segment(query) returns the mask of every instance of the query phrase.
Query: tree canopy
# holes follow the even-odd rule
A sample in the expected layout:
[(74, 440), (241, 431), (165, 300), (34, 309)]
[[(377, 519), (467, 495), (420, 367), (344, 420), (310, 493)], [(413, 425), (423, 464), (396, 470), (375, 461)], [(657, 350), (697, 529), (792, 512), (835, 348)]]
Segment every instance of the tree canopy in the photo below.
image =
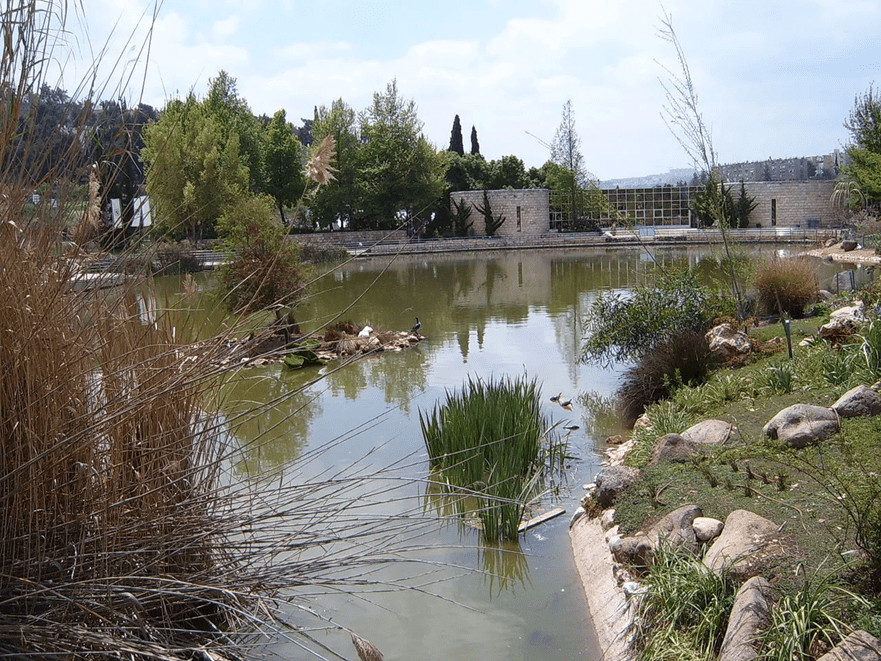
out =
[(865, 197), (871, 200), (881, 200), (881, 97), (871, 84), (867, 92), (857, 95), (852, 109), (844, 125), (851, 132), (851, 143), (846, 150), (851, 161), (842, 168), (842, 173), (857, 185)]
[(455, 116), (451, 132), (450, 142), (448, 151), (454, 152), (460, 155), (464, 155), (464, 146), (461, 125), (458, 114)]

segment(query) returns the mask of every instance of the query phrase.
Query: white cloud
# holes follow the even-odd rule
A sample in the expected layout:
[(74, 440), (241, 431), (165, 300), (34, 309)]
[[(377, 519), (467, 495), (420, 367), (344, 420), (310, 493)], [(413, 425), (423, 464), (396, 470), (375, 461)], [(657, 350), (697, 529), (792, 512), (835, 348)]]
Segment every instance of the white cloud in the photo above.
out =
[(240, 22), (238, 15), (232, 15), (224, 19), (214, 22), (212, 26), (212, 33), (215, 40), (222, 40), (232, 36), (238, 31)]

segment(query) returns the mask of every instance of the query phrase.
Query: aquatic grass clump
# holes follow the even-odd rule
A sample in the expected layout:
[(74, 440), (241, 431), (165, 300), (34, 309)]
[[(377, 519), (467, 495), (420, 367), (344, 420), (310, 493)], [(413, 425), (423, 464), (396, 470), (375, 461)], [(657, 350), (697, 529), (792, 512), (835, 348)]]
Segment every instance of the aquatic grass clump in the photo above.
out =
[(442, 484), (446, 493), (461, 496), (469, 494), (471, 499), (458, 498), (454, 501), (459, 512), (476, 511), (481, 521), (485, 541), (517, 540), (519, 527), (527, 502), (538, 494), (549, 468), (561, 467), (566, 455), (566, 448), (541, 410), (541, 393), (536, 381), (522, 377), (484, 380), (470, 377), (461, 391), (447, 391), (445, 401), (427, 414), (419, 413), (423, 436), (436, 482)]

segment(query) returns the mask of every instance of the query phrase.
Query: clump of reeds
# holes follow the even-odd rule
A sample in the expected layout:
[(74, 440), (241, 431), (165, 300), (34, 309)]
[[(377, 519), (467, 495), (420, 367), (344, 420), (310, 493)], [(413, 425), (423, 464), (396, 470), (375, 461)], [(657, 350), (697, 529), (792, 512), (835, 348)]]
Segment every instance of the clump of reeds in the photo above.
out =
[(436, 482), (444, 493), (470, 497), (453, 500), (460, 514), (471, 508), (479, 514), (485, 541), (516, 540), (526, 503), (538, 493), (546, 468), (560, 466), (565, 455), (565, 443), (559, 439), (541, 410), (541, 396), (537, 382), (524, 377), (483, 380), (470, 378), (461, 391), (447, 392), (444, 403), (436, 405), (430, 413), (420, 412), (420, 424)]
[[(10, 658), (125, 659), (243, 658), (261, 640), (257, 634), (282, 630), (308, 648), (310, 631), (282, 624), (283, 602), (297, 602), (296, 586), (308, 593), (371, 588), (371, 580), (349, 569), (399, 561), (402, 549), (423, 530), (418, 508), (391, 518), (381, 509), (399, 486), (387, 474), (384, 489), (375, 487), (376, 472), (351, 468), (317, 480), (280, 480), (271, 491), (238, 476), (233, 468), (262, 438), (243, 448), (235, 441), (238, 429), (263, 411), (261, 403), (225, 420), (204, 410), (221, 389), (216, 366), (226, 350), (225, 336), (186, 346), (181, 320), (153, 305), (149, 316), (140, 314), (137, 298), (150, 295), (149, 274), (140, 274), (109, 294), (81, 288), (85, 246), (63, 246), (69, 226), (82, 241), (96, 232), (94, 203), (82, 208), (72, 191), (89, 179), (90, 158), (76, 150), (90, 143), (84, 121), (69, 150), (56, 163), (32, 135), (37, 107), (30, 92), (40, 89), (60, 31), (55, 23), (67, 14), (66, 4), (9, 1), (4, 7), (4, 49), (0, 56), (0, 319), (0, 654)], [(55, 193), (26, 215), (24, 203), (41, 183)], [(365, 492), (354, 507), (352, 494)]]
[(795, 317), (803, 316), (805, 307), (816, 300), (819, 292), (816, 264), (806, 257), (779, 258), (779, 256), (764, 260), (758, 267), (755, 275), (754, 284), (761, 309), (766, 313)]

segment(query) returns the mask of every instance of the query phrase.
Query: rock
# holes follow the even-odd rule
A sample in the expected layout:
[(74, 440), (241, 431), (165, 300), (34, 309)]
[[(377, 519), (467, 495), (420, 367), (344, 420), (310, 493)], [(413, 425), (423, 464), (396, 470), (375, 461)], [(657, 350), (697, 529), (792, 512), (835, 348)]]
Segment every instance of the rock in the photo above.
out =
[(770, 623), (770, 613), (771, 585), (765, 578), (757, 576), (746, 581), (737, 592), (730, 616), (728, 626), (717, 661), (751, 661), (759, 656), (755, 645), (758, 635), (766, 629)]
[(828, 302), (834, 300), (835, 296), (833, 293), (825, 289), (820, 289), (818, 292), (818, 299), (821, 301)]
[(709, 330), (705, 335), (711, 352), (724, 362), (745, 356), (751, 352), (752, 346), (747, 335), (742, 331), (735, 330), (732, 324), (724, 323)]
[(616, 498), (631, 484), (642, 474), (639, 469), (619, 465), (604, 468), (597, 474), (595, 479), (597, 487), (595, 498), (601, 507), (606, 508), (610, 507)]
[(840, 308), (831, 313), (829, 322), (820, 327), (818, 334), (821, 338), (831, 342), (838, 342), (847, 337), (855, 333), (867, 320), (863, 304), (861, 302), (856, 305)]
[(858, 242), (854, 240), (848, 240), (842, 240), (840, 246), (841, 250), (845, 252), (849, 252), (855, 250), (858, 246)]
[(642, 413), (637, 419), (634, 423), (633, 428), (634, 431), (645, 428), (650, 428), (652, 425), (651, 421), (649, 417), (646, 413)]
[(584, 507), (579, 506), (573, 513), (570, 519), (569, 524), (569, 529), (582, 517), (586, 515), (586, 511)]
[(781, 535), (777, 524), (754, 513), (744, 510), (734, 510), (726, 519), (722, 534), (718, 537), (705, 554), (703, 561), (705, 565), (718, 574), (726, 567), (735, 578), (745, 579), (754, 575), (762, 573), (763, 566), (783, 557), (782, 545), (777, 543)]
[(605, 539), (607, 544), (611, 546), (612, 540), (617, 537), (618, 538), (624, 538), (619, 532), (619, 525), (614, 525), (606, 531), (605, 534)]
[(685, 439), (694, 443), (701, 444), (723, 445), (729, 440), (736, 430), (736, 427), (730, 423), (724, 421), (711, 419), (703, 421), (682, 432), (681, 436)]
[(840, 430), (840, 420), (837, 413), (830, 408), (804, 404), (796, 404), (781, 411), (772, 418), (763, 428), (763, 433), (773, 439), (778, 439), (795, 448), (802, 448), (826, 439)]
[(821, 657), (816, 661), (878, 661), (881, 657), (881, 642), (866, 631), (860, 630), (852, 633), (848, 636), (831, 651)]
[(608, 436), (605, 440), (606, 445), (611, 446), (617, 446), (622, 444), (626, 442), (627, 438), (625, 436), (618, 434)]
[(824, 243), (824, 247), (831, 247), (835, 245), (836, 245), (837, 241), (835, 238), (828, 238)]
[(603, 530), (607, 531), (612, 528), (615, 524), (615, 508), (611, 508), (603, 511), (600, 519), (600, 523)]
[(640, 567), (647, 567), (651, 564), (655, 548), (650, 539), (642, 533), (634, 536), (612, 538), (609, 544), (609, 548), (616, 561), (622, 564)]
[(724, 523), (718, 519), (698, 516), (693, 520), (693, 526), (696, 539), (701, 542), (706, 542), (718, 537), (724, 527)]
[(660, 543), (665, 543), (673, 547), (683, 547), (695, 554), (699, 548), (693, 525), (695, 519), (702, 516), (702, 509), (696, 505), (684, 505), (666, 515), (648, 531), (647, 536), (656, 549)]
[(671, 433), (660, 437), (655, 441), (649, 461), (647, 465), (653, 465), (663, 462), (681, 463), (690, 460), (688, 459), (699, 451), (699, 444), (687, 440), (679, 434)]
[(855, 291), (858, 289), (854, 270), (846, 270), (836, 273), (830, 280), (827, 288), (838, 293), (842, 292)]
[(636, 442), (635, 440), (630, 440), (616, 447), (607, 448), (604, 452), (607, 459), (604, 463), (609, 466), (617, 466), (622, 464), (630, 450), (635, 446)]
[(831, 408), (841, 417), (847, 418), (852, 417), (862, 417), (873, 416), (881, 414), (881, 397), (876, 390), (868, 386), (861, 385), (852, 389), (840, 397)]

